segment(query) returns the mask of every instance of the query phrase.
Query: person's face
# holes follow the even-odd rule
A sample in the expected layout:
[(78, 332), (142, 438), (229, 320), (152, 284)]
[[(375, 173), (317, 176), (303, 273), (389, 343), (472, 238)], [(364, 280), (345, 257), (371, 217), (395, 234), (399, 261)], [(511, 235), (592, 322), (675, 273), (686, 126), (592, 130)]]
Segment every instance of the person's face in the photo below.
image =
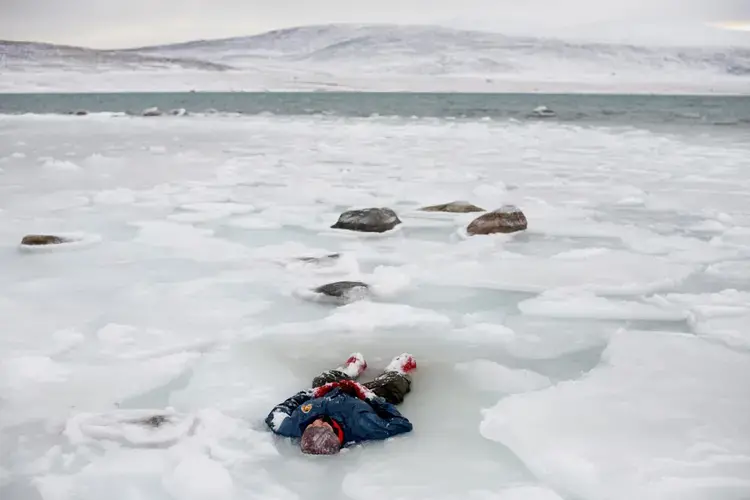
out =
[(309, 426), (314, 427), (325, 427), (333, 431), (333, 427), (322, 419), (320, 418), (309, 424)]

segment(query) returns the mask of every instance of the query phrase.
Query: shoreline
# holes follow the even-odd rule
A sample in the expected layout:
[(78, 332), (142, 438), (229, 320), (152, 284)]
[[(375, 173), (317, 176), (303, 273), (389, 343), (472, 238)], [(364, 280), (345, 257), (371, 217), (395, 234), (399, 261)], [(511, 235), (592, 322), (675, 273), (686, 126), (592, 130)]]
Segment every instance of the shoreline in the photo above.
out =
[(176, 93), (286, 93), (459, 94), (619, 95), (656, 96), (750, 96), (750, 77), (733, 80), (704, 81), (694, 75), (699, 84), (685, 84), (686, 78), (679, 81), (608, 81), (600, 79), (573, 81), (526, 78), (499, 78), (472, 76), (409, 77), (395, 76), (379, 78), (342, 75), (259, 74), (250, 72), (226, 73), (217, 74), (204, 72), (156, 72), (135, 71), (131, 72), (105, 72), (93, 74), (78, 72), (10, 72), (0, 76), (0, 95), (35, 94), (99, 94)]

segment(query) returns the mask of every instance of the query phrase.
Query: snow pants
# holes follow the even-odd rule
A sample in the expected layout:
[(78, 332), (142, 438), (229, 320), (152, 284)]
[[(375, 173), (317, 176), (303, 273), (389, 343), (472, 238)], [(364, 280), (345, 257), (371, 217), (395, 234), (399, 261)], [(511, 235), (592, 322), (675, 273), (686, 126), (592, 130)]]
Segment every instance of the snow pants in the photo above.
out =
[[(370, 382), (363, 383), (363, 385), (393, 405), (397, 405), (403, 402), (405, 396), (410, 392), (411, 378), (407, 375), (392, 371), (385, 371)], [(351, 380), (351, 377), (338, 370), (327, 370), (313, 379), (312, 384), (313, 388), (321, 386), (327, 383), (345, 380)]]

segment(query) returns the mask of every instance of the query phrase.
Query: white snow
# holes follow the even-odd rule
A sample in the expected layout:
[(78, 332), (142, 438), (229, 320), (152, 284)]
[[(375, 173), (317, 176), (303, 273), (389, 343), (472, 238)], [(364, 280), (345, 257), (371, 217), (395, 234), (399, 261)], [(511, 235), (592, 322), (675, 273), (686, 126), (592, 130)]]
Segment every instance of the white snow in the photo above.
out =
[[(746, 165), (750, 150), (745, 132), (732, 129), (658, 131), (571, 126), (542, 120), (531, 122), (389, 118), (231, 116), (215, 114), (185, 118), (125, 116), (0, 116), (0, 151), (36, 151), (6, 162), (0, 192), (0, 499), (18, 500), (386, 499), (393, 498), (544, 500), (745, 500), (750, 494), (749, 324), (750, 186)], [(340, 365), (357, 350), (369, 363), (362, 380), (376, 376), (395, 355), (410, 351), (419, 365), (401, 411), (414, 423), (414, 433), (350, 448), (335, 458), (303, 457), (294, 443), (271, 434), (263, 421), (274, 405), (309, 385), (317, 373)], [(524, 211), (530, 224), (526, 232), (487, 238), (459, 236), (474, 214), (423, 214), (418, 207), (462, 198), (489, 210), (512, 204)], [(405, 222), (387, 236), (368, 237), (329, 229), (344, 210), (387, 205)], [(294, 292), (345, 279), (371, 284), (372, 297), (345, 305), (304, 301)], [(54, 248), (18, 250), (25, 234), (77, 235), (79, 242)], [(172, 416), (158, 427), (144, 426), (139, 420), (155, 415)], [(45, 167), (64, 160), (77, 165), (75, 173)], [(644, 203), (616, 203), (636, 197)]]

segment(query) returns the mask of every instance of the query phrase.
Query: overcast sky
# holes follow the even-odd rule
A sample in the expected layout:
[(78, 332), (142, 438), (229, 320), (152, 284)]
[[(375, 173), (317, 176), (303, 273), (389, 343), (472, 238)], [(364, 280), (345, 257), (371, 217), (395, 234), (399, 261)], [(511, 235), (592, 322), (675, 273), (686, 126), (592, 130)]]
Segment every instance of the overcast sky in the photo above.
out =
[[(634, 39), (649, 42), (709, 43), (724, 35), (750, 42), (750, 31), (708, 30), (703, 23), (712, 22), (745, 21), (750, 25), (750, 0), (380, 0), (367, 2), (359, 0), (0, 0), (0, 39), (45, 41), (102, 48), (123, 47), (210, 38), (248, 35), (279, 28), (310, 24), (350, 22), (363, 23), (439, 24), (457, 27), (490, 30), (512, 34)], [(666, 21), (673, 25), (670, 29), (663, 28)]]

